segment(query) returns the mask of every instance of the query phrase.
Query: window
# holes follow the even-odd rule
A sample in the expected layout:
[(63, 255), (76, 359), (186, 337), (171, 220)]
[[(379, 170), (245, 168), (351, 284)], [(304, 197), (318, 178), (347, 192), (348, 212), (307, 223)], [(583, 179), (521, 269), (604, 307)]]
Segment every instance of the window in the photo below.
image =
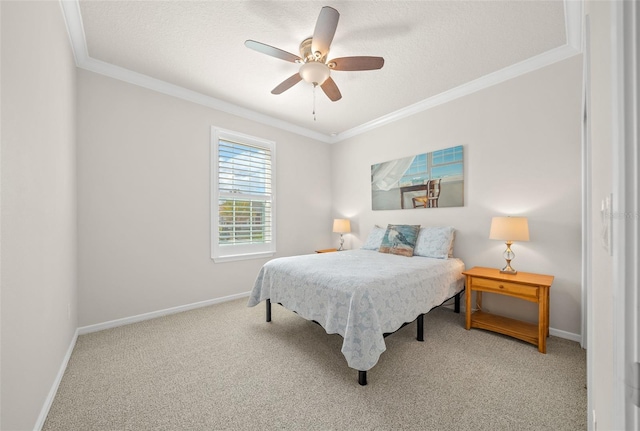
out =
[(219, 262), (271, 256), (275, 251), (275, 143), (238, 133), (212, 127), (211, 160), (212, 201), (211, 228), (212, 257), (215, 262)]
[(432, 152), (431, 173), (431, 178), (442, 178), (445, 182), (451, 179), (460, 177), (463, 173), (463, 146), (458, 146)]
[(455, 180), (462, 176), (463, 172), (463, 146), (459, 146), (417, 155), (399, 182), (399, 187), (409, 186), (417, 184), (426, 184), (426, 180), (441, 178), (443, 182)]

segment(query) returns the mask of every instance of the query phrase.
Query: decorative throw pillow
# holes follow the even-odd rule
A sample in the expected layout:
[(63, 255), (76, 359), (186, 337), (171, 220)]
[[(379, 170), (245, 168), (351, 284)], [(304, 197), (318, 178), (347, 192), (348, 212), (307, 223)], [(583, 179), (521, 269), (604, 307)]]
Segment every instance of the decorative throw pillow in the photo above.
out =
[(455, 234), (455, 229), (452, 227), (422, 227), (419, 232), (414, 250), (414, 255), (434, 258), (445, 259), (453, 256), (453, 246)]
[(362, 249), (371, 250), (375, 250), (375, 251), (379, 250), (381, 244), (386, 231), (386, 229), (376, 225), (374, 226), (365, 242), (362, 247)]
[(395, 225), (389, 224), (386, 231), (379, 249), (379, 252), (412, 257), (418, 234), (420, 227), (419, 225)]

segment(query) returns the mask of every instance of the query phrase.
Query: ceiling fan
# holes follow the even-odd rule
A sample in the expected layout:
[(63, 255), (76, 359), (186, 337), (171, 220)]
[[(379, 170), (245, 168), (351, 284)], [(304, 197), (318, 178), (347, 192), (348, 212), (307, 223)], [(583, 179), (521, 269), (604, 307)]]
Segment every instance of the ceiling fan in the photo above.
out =
[(337, 26), (340, 14), (337, 10), (326, 5), (321, 10), (314, 31), (313, 36), (302, 41), (299, 48), (300, 56), (288, 52), (263, 43), (252, 40), (245, 41), (245, 46), (257, 51), (289, 62), (302, 64), (298, 72), (286, 79), (272, 90), (271, 94), (281, 94), (302, 80), (311, 84), (315, 87), (319, 85), (331, 101), (338, 101), (342, 96), (335, 82), (331, 77), (331, 70), (344, 71), (359, 71), (381, 69), (385, 63), (383, 57), (359, 56), (337, 58), (327, 61), (329, 51)]

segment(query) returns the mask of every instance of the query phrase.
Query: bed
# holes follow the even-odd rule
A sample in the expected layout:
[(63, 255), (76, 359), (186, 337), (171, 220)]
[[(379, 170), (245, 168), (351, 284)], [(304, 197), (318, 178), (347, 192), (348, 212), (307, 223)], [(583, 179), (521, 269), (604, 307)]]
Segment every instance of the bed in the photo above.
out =
[(418, 338), (421, 342), (424, 314), (452, 298), (456, 298), (456, 308), (459, 313), (459, 299), (464, 287), (464, 262), (455, 258), (434, 258), (419, 256), (408, 257), (379, 252), (375, 249), (360, 249), (338, 252), (280, 258), (269, 261), (260, 269), (247, 305), (254, 306), (265, 300), (267, 311), (267, 321), (271, 321), (271, 303), (277, 303), (307, 319), (320, 324), (328, 334), (338, 333), (343, 337), (342, 351), (349, 367), (358, 370), (358, 381), (362, 386), (367, 383), (367, 372), (377, 363), (380, 356), (386, 349), (384, 338), (409, 323), (417, 320)]

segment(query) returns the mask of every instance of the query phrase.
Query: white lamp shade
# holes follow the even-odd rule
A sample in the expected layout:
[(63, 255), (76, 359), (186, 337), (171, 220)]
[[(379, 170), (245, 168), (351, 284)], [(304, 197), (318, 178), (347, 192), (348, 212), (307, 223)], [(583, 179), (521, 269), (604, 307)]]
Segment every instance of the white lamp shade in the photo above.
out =
[(333, 232), (336, 233), (347, 233), (351, 232), (350, 224), (350, 220), (346, 219), (334, 219), (333, 226)]
[(493, 217), (492, 220), (489, 239), (508, 241), (529, 241), (528, 221), (526, 217), (510, 217)]
[(311, 61), (304, 64), (300, 67), (299, 73), (303, 80), (306, 82), (319, 85), (322, 85), (330, 75), (330, 71), (327, 65), (320, 62)]

